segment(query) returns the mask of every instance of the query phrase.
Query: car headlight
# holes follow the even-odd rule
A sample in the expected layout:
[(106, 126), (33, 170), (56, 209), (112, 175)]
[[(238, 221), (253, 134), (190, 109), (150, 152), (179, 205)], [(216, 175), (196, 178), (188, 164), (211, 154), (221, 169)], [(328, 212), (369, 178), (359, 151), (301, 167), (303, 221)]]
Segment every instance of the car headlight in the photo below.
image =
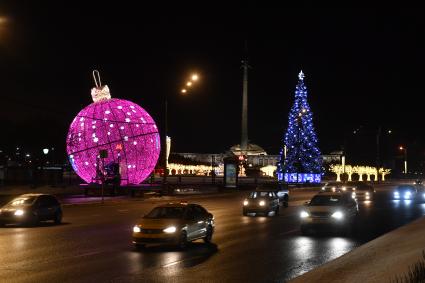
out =
[(397, 198), (401, 197), (400, 196), (398, 191), (395, 191), (394, 193), (394, 197)]
[(346, 191), (346, 187), (342, 187), (342, 190), (345, 191)]
[(175, 233), (177, 229), (176, 228), (175, 226), (171, 226), (163, 230), (163, 232), (168, 233)]
[(369, 192), (366, 192), (365, 195), (368, 196), (369, 196)]
[(302, 218), (306, 218), (310, 216), (310, 214), (309, 213), (305, 211), (301, 211), (300, 216)]
[(356, 198), (356, 193), (354, 192), (352, 192), (352, 197), (353, 199)]
[(20, 209), (19, 209), (15, 211), (14, 214), (16, 216), (22, 216), (24, 213), (24, 211)]
[(243, 205), (246, 206), (249, 204), (248, 200), (244, 200)]
[(344, 214), (342, 212), (338, 211), (334, 212), (331, 216), (336, 219), (338, 219), (338, 220), (343, 218)]
[(411, 193), (412, 192), (409, 191), (405, 192), (404, 197), (405, 199), (409, 199), (411, 197)]
[(320, 189), (324, 191), (325, 189), (325, 187), (323, 187)]
[(140, 233), (141, 232), (141, 228), (137, 226), (134, 226), (133, 228), (133, 232), (136, 233)]
[(267, 203), (263, 200), (262, 199), (259, 203), (260, 206), (265, 206), (266, 204)]

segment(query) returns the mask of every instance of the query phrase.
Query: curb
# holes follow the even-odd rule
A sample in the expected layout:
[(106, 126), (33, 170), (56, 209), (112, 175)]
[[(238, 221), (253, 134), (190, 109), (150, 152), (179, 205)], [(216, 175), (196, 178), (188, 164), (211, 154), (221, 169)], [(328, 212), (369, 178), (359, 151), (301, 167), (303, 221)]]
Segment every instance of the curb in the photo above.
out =
[[(145, 198), (129, 197), (118, 199), (109, 199), (104, 201), (103, 205), (109, 204), (114, 204), (121, 203), (126, 201), (141, 202), (141, 201), (146, 202), (162, 202), (178, 200), (194, 199), (201, 198), (220, 197), (224, 197), (230, 194), (233, 195), (239, 192), (235, 191), (237, 192), (215, 193), (204, 194), (188, 195), (182, 195), (164, 196), (168, 198), (164, 199), (161, 197), (157, 198), (153, 197), (151, 198)], [(101, 199), (94, 201), (83, 202), (71, 203), (62, 203), (63, 206), (67, 206), (90, 205), (102, 205)]]

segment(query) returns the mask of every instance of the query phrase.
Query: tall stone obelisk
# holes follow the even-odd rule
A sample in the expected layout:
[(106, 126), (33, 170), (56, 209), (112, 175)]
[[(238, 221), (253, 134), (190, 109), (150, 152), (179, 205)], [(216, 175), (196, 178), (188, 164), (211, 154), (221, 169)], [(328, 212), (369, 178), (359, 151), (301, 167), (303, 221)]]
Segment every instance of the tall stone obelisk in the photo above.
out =
[(242, 110), (242, 123), (241, 142), (240, 146), (241, 152), (241, 154), (246, 154), (246, 152), (248, 148), (248, 69), (249, 67), (248, 60), (243, 60), (242, 62), (243, 74), (243, 89)]

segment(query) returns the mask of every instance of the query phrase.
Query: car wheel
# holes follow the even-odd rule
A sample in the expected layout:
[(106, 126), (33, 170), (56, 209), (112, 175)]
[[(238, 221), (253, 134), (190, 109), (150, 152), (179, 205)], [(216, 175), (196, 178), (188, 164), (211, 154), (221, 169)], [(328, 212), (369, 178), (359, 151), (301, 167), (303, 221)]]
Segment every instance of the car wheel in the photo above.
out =
[(206, 231), (206, 235), (203, 239), (205, 243), (211, 243), (212, 240), (213, 230), (211, 226), (208, 226)]
[(142, 250), (146, 248), (146, 245), (144, 244), (134, 244), (135, 249), (138, 250)]
[(38, 216), (36, 215), (34, 215), (24, 223), (27, 226), (31, 226), (29, 227), (37, 226), (39, 224), (40, 220)]
[(54, 217), (54, 223), (57, 224), (61, 224), (62, 222), (62, 214), (61, 212), (57, 212)]
[(342, 234), (345, 236), (350, 236), (352, 232), (352, 226), (350, 225), (345, 225), (342, 229)]
[(182, 231), (182, 232), (179, 239), (178, 245), (180, 249), (184, 249), (187, 248), (188, 242), (187, 238), (187, 234), (186, 231)]
[(302, 235), (308, 235), (309, 233), (309, 231), (307, 227), (305, 226), (301, 226), (300, 229)]
[(288, 199), (287, 195), (284, 199), (283, 205), (284, 207), (288, 207), (289, 203), (288, 204)]

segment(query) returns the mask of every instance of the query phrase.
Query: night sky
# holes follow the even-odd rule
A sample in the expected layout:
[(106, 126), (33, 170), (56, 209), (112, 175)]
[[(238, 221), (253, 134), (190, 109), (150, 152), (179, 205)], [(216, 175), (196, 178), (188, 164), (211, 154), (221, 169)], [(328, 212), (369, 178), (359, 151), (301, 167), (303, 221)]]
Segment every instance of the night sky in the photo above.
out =
[[(395, 144), (403, 143), (423, 149), (425, 131), (423, 127), (424, 104), (425, 20), (423, 8), (404, 2), (383, 5), (360, 4), (341, 6), (297, 1), (297, 5), (220, 4), (216, 2), (181, 3), (177, 6), (170, 6), (164, 2), (155, 7), (136, 4), (131, 1), (92, 2), (64, 1), (0, 1), (0, 8), (0, 111), (1, 129), (0, 147), (9, 150), (18, 145), (34, 151), (52, 145), (64, 151), (66, 133), (73, 118), (83, 107), (91, 103), (90, 89), (94, 86), (90, 71), (97, 69), (101, 72), (102, 82), (110, 87), (112, 96), (133, 101), (146, 109), (163, 130), (165, 95), (169, 96), (169, 135), (173, 138), (172, 151), (219, 153), (240, 142), (242, 78), (241, 61), (245, 55), (244, 44), (248, 41), (248, 55), (251, 68), (249, 75), (249, 139), (273, 155), (279, 151), (293, 101), (298, 72), (302, 69), (306, 75), (310, 103), (321, 149), (324, 153), (340, 149), (343, 144), (371, 159), (375, 157), (374, 138), (378, 124), (393, 131), (392, 137), (382, 137), (390, 153)], [(193, 70), (201, 75), (200, 83), (185, 97), (179, 91)], [(352, 131), (361, 126), (362, 136), (352, 137)]]

